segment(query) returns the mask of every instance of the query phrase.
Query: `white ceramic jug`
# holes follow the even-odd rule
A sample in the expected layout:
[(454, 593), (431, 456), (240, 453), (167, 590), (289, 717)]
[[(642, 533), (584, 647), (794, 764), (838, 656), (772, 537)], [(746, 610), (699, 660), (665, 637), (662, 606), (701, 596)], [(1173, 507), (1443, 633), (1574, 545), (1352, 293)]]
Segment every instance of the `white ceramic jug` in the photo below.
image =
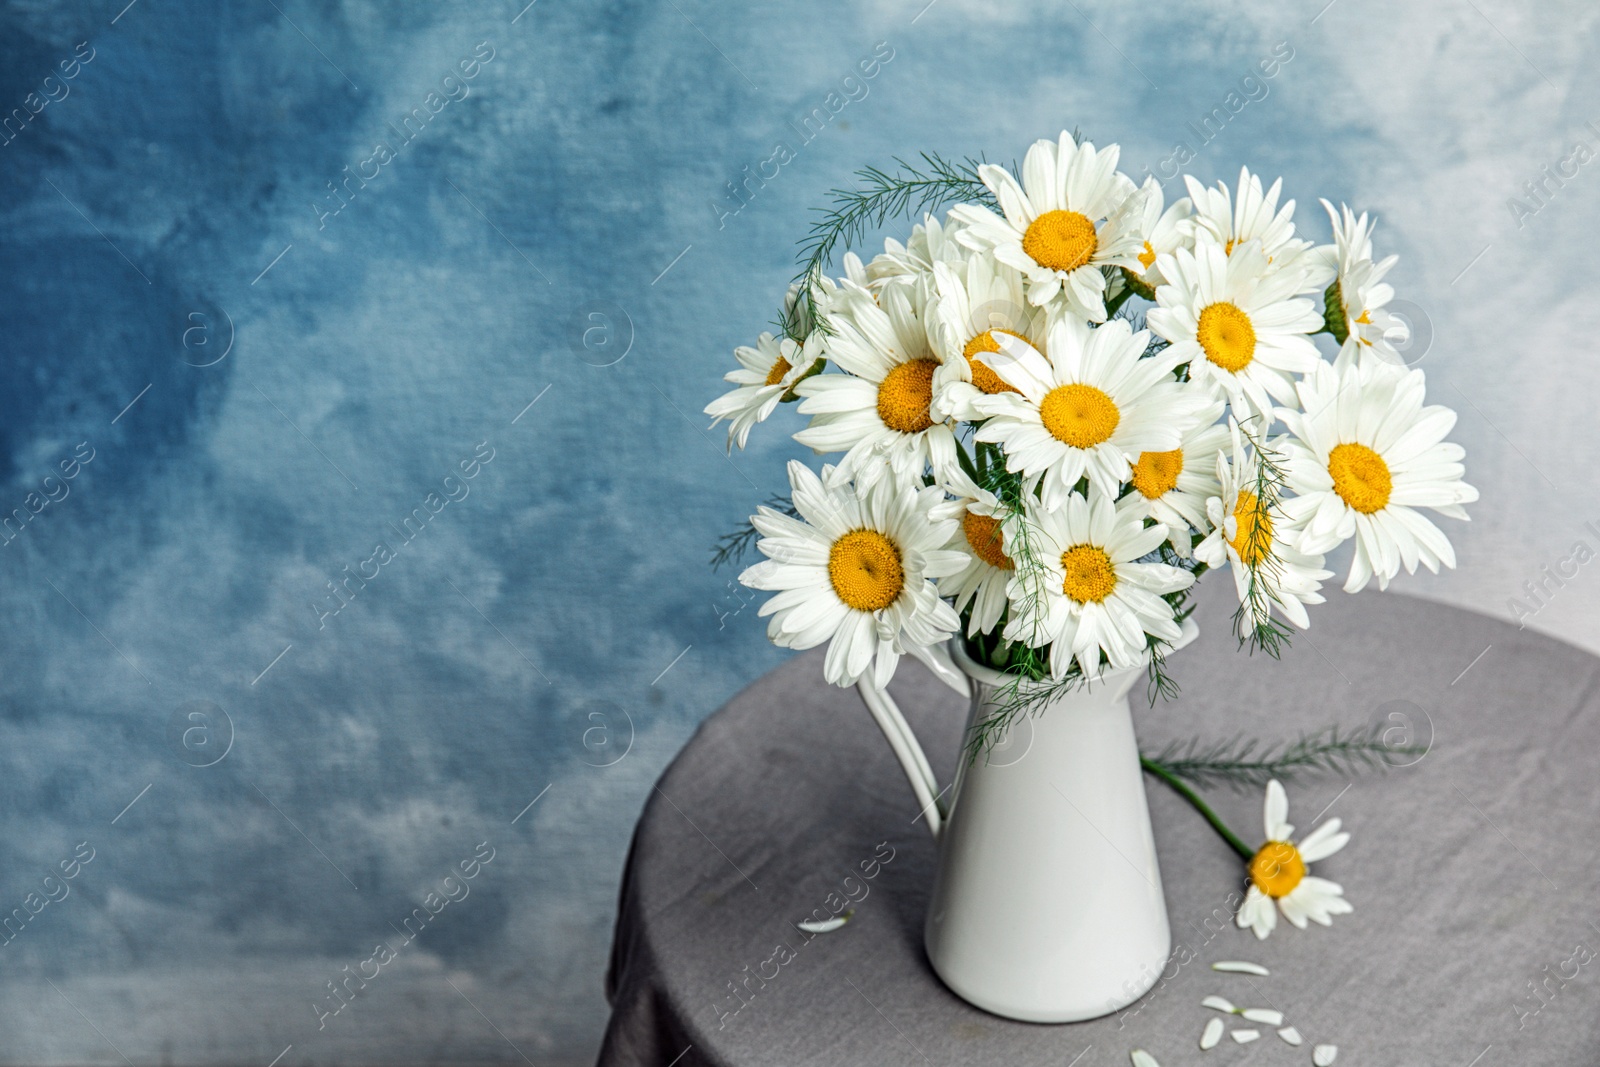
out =
[[(1142, 666), (1105, 673), (1093, 683), (1063, 691), (1015, 722), (998, 743), (969, 763), (964, 752), (947, 814), (937, 819), (936, 788), (915, 741), (888, 695), (863, 688), (862, 695), (898, 753), (940, 843), (936, 882), (925, 928), (925, 948), (934, 970), (952, 991), (979, 1008), (1010, 1018), (1043, 1023), (1080, 1021), (1114, 1012), (1139, 998), (1159, 979), (1170, 951), (1170, 932), (1131, 716), (1129, 690), (1147, 676)], [(950, 646), (955, 665), (972, 684), (968, 736), (1012, 679), (968, 660), (957, 641)], [(1190, 621), (1172, 651), (1191, 642), (1198, 632)]]

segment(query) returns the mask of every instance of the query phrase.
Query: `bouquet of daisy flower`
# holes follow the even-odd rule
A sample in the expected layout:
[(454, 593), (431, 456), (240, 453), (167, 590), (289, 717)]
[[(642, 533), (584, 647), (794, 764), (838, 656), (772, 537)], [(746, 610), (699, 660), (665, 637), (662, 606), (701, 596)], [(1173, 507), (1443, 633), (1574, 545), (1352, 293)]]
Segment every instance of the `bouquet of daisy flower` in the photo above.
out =
[[(1169, 204), (1153, 176), (1140, 186), (1116, 169), (1120, 152), (1063, 135), (1032, 145), (1020, 169), (930, 157), (893, 175), (872, 169), (815, 228), (781, 317), (781, 332), (736, 351), (735, 388), (706, 408), (737, 446), (784, 401), (812, 420), (794, 439), (836, 459), (818, 472), (790, 463), (791, 498), (761, 506), (744, 535), (768, 558), (740, 574), (744, 585), (777, 593), (760, 608), (775, 644), (800, 650), (829, 642), (824, 672), (831, 683), (886, 685), (905, 653), (936, 664), (948, 639), (962, 633), (971, 660), (1022, 679), (1075, 684), (1108, 670), (1148, 664), (1155, 691), (1169, 688), (1162, 655), (1178, 637), (1192, 583), (1207, 570), (1232, 570), (1241, 644), (1273, 653), (1322, 598), (1326, 554), (1354, 540), (1346, 592), (1423, 567), (1455, 566), (1451, 544), (1425, 511), (1461, 520), (1477, 491), (1463, 481), (1462, 448), (1445, 440), (1455, 413), (1424, 401), (1424, 374), (1400, 358), (1408, 327), (1389, 311), (1391, 256), (1375, 262), (1369, 217), (1327, 204), (1334, 243), (1319, 246), (1295, 233), (1294, 203), (1244, 169), (1235, 190), (1185, 178), (1189, 195)], [(911, 208), (924, 215), (904, 245), (891, 239), (869, 263), (847, 251), (839, 279), (824, 272), (842, 243)], [(1319, 333), (1338, 347), (1331, 360), (1317, 349)]]
[[(1208, 570), (1232, 571), (1240, 647), (1275, 655), (1322, 597), (1328, 553), (1353, 541), (1345, 591), (1456, 563), (1451, 544), (1429, 514), (1462, 520), (1478, 493), (1463, 480), (1463, 448), (1446, 440), (1456, 414), (1425, 402), (1425, 376), (1401, 358), (1409, 327), (1390, 310), (1392, 256), (1375, 261), (1370, 218), (1325, 202), (1333, 241), (1320, 245), (1296, 234), (1293, 203), (1244, 169), (1235, 188), (1185, 179), (1188, 195), (1169, 204), (1154, 177), (1139, 185), (1117, 170), (1119, 151), (1066, 135), (1033, 144), (1019, 169), (927, 156), (892, 173), (867, 169), (813, 228), (775, 333), (737, 350), (731, 390), (706, 408), (737, 446), (783, 402), (811, 419), (794, 439), (831, 459), (817, 470), (789, 463), (790, 496), (768, 500), (742, 530), (723, 539), (718, 563), (754, 545), (766, 557), (739, 575), (745, 586), (774, 593), (759, 610), (776, 645), (803, 650), (827, 643), (826, 680), (856, 687), (901, 764), (935, 835), (966, 806), (946, 807), (923, 752), (885, 689), (903, 655), (913, 655), (962, 692), (974, 680), (966, 782), (1021, 714), (1051, 708), (1063, 692), (1107, 681), (1149, 671), (1150, 699), (1175, 692), (1164, 658), (1193, 634), (1188, 597)], [(1280, 778), (1313, 769), (1349, 771), (1386, 762), (1386, 739), (1332, 729), (1273, 749), (1250, 740), (1139, 755), (1129, 724), (1115, 752), (1077, 764), (1075, 786), (1090, 805), (1112, 797), (1143, 812), (1139, 767), (1184, 795), (1247, 863), (1250, 887), (1236, 920), (1264, 938), (1280, 912), (1299, 928), (1351, 910), (1339, 886), (1307, 871), (1346, 842), (1336, 819), (1294, 845)], [(928, 955), (949, 985), (981, 1006), (1033, 1022), (1085, 1018), (1106, 1009), (1066, 997), (1042, 1006), (1029, 1000), (1102, 950), (1063, 928), (1060, 958), (1035, 958), (1039, 932), (1011, 917), (1030, 901), (982, 872), (1033, 863), (1035, 880), (1073, 883), (1085, 869), (1061, 838), (1072, 826), (1043, 824), (1022, 857), (1002, 854), (1016, 817), (984, 841), (981, 828), (942, 852)], [(1219, 780), (1267, 789), (1264, 845), (1252, 850), (1189, 787)], [(1102, 917), (1138, 955), (1166, 943), (1159, 889), (1144, 911)], [(847, 246), (896, 216), (921, 217), (910, 235), (865, 262)], [(1012, 773), (1016, 816), (1053, 803), (1054, 778), (1028, 785)], [(1005, 966), (964, 978), (963, 939), (997, 950)], [(1145, 815), (1124, 855), (1153, 855)], [(1149, 985), (1140, 977), (1104, 1003), (1125, 1003)], [(1111, 974), (1128, 961), (1105, 957), (1095, 973)]]

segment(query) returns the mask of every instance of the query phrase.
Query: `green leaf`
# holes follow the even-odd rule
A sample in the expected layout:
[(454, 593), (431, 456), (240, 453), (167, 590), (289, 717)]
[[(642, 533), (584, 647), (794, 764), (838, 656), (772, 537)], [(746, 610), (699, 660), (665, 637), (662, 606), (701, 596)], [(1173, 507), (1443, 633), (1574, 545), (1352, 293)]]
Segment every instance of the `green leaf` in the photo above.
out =
[(802, 289), (793, 311), (781, 317), (785, 335), (801, 341), (815, 329), (828, 330), (815, 307), (815, 290), (836, 254), (892, 218), (920, 216), (951, 202), (972, 202), (998, 210), (997, 201), (976, 173), (983, 160), (969, 157), (957, 162), (926, 152), (920, 154), (920, 165), (895, 158), (898, 169), (893, 174), (872, 166), (858, 171), (858, 187), (831, 190), (832, 204), (812, 226), (809, 234), (801, 243), (799, 257), (802, 266), (794, 280)]
[(1206, 742), (1198, 738), (1171, 744), (1158, 753), (1142, 757), (1172, 775), (1201, 787), (1223, 784), (1239, 789), (1262, 788), (1273, 778), (1288, 782), (1318, 773), (1351, 776), (1364, 770), (1387, 771), (1394, 757), (1422, 755), (1427, 750), (1420, 746), (1393, 746), (1383, 739), (1383, 723), (1353, 731), (1336, 725), (1274, 746), (1243, 735), (1219, 742)]

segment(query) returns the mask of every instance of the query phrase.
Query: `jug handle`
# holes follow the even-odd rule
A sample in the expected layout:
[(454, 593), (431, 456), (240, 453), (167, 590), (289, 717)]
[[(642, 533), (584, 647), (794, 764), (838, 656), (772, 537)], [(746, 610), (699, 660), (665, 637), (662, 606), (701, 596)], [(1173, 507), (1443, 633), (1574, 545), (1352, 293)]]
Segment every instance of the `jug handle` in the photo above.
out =
[[(940, 803), (941, 792), (924, 751), (894, 699), (885, 689), (879, 689), (864, 677), (856, 685), (861, 698), (896, 756), (913, 791), (931, 834), (938, 839), (944, 819), (944, 811)], [(970, 693), (966, 675), (958, 669), (943, 646), (930, 649), (918, 649), (913, 652), (939, 679), (964, 696)]]

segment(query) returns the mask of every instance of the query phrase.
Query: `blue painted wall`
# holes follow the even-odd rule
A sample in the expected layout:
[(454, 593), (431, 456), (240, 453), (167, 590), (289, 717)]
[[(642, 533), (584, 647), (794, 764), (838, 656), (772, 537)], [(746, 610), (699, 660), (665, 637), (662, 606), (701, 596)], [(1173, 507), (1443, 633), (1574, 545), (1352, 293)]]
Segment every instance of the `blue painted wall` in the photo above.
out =
[[(601, 974), (627, 835), (652, 781), (702, 716), (778, 661), (750, 607), (707, 564), (709, 543), (781, 482), (797, 422), (790, 410), (730, 460), (699, 414), (732, 358), (772, 317), (811, 207), (856, 166), (926, 149), (1010, 159), (1066, 125), (1124, 145), (1124, 169), (1142, 178), (1189, 141), (1202, 177), (1233, 176), (1241, 162), (1286, 177), (1309, 227), (1318, 193), (1381, 212), (1399, 283), (1431, 323), (1431, 379), (1456, 406), (1486, 505), (1459, 540), (1464, 572), (1404, 588), (1493, 612), (1572, 538), (1597, 475), (1563, 466), (1597, 373), (1581, 355), (1593, 304), (1547, 284), (1592, 269), (1596, 195), (1585, 176), (1520, 221), (1504, 202), (1599, 119), (1593, 11), (1440, 4), (1163, 5), (1158, 16), (1099, 3), (724, 4), (491, 0), (479, 3), (92, 0), (7, 6), (0, 29), (0, 109), (13, 116), (0, 152), (0, 508), (13, 517), (0, 545), (0, 913), (22, 912), (0, 954), (0, 1061), (7, 1063), (339, 1063), (590, 1060), (604, 1020)], [(1600, 621), (1575, 592), (1536, 624), (1600, 645)], [(327, 983), (376, 966), (379, 976), (336, 1015)], [(1269, 82), (1240, 84), (1282, 42), (1293, 54)], [(1225, 104), (1229, 120), (1207, 144), (1186, 124)], [(728, 196), (784, 143), (795, 158)], [(843, 108), (803, 128), (834, 92)], [(876, 50), (873, 79), (845, 81)]]

